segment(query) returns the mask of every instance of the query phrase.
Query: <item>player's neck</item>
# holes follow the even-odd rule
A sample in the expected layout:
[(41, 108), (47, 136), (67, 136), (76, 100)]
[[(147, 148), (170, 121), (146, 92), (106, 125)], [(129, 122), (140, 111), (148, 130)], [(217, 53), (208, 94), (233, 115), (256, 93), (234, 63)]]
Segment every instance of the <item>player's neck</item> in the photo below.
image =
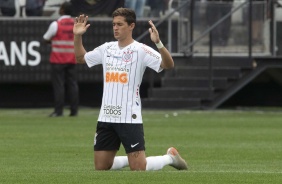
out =
[(134, 42), (134, 39), (132, 38), (125, 40), (118, 40), (118, 44), (120, 48), (121, 46), (123, 48), (129, 45)]

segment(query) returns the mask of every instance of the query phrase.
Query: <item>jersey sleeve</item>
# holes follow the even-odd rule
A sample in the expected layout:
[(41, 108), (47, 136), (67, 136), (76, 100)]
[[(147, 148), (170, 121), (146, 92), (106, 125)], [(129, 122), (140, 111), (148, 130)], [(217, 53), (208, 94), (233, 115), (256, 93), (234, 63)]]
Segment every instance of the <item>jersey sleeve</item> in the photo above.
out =
[(152, 48), (148, 46), (144, 45), (143, 46), (142, 48), (145, 56), (143, 62), (144, 60), (145, 65), (150, 68), (154, 70), (158, 73), (162, 71), (164, 69), (162, 68), (161, 67), (161, 63), (162, 59), (160, 53), (155, 50)]
[(88, 66), (90, 68), (96, 65), (102, 64), (103, 55), (105, 46), (105, 44), (104, 44), (100, 46), (95, 48), (94, 50), (90, 51), (85, 54), (84, 58), (86, 62), (86, 63)]
[(58, 27), (58, 25), (56, 21), (53, 21), (50, 25), (48, 29), (44, 35), (43, 34), (43, 39), (46, 40), (51, 40), (53, 36), (54, 37), (56, 35)]

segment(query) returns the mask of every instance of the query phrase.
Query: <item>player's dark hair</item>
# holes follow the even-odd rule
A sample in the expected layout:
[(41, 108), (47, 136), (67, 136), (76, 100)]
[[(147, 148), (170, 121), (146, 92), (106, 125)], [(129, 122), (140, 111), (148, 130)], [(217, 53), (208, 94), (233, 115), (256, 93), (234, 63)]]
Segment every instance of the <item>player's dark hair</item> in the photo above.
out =
[(65, 15), (72, 15), (72, 4), (69, 2), (64, 2), (61, 6), (61, 8), (63, 11)]
[(136, 23), (136, 16), (135, 12), (131, 9), (127, 8), (120, 8), (116, 9), (112, 14), (113, 19), (114, 17), (119, 16), (125, 17), (125, 20), (128, 24), (129, 25), (133, 23), (137, 24)]

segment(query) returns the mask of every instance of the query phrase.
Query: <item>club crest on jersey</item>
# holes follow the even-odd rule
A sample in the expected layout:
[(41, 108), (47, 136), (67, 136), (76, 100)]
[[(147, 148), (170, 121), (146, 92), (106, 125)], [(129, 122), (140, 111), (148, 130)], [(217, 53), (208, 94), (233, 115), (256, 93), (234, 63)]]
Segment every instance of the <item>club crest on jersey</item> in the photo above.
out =
[(124, 62), (128, 62), (132, 61), (133, 55), (133, 51), (129, 50), (128, 50), (124, 52), (122, 56), (122, 58)]

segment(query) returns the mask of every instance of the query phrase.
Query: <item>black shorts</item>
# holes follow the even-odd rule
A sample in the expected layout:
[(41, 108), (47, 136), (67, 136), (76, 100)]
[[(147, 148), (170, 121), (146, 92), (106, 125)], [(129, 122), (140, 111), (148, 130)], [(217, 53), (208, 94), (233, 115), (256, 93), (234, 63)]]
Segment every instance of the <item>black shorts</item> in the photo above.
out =
[(145, 142), (144, 137), (143, 124), (139, 124), (119, 123), (110, 123), (102, 122), (98, 121), (96, 132), (94, 139), (94, 150), (97, 151), (102, 151), (119, 150), (121, 143), (122, 143), (124, 147), (127, 154), (132, 152), (145, 150)]

